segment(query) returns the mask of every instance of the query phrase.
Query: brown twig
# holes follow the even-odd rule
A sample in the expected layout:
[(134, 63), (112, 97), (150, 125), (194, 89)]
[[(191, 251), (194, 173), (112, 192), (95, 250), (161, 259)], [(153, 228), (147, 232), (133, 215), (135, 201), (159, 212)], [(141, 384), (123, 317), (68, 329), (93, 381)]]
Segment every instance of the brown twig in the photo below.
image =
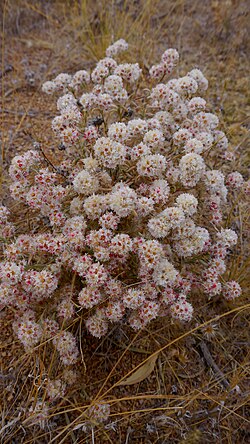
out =
[(221, 382), (223, 386), (227, 389), (230, 385), (225, 376), (224, 373), (223, 373), (215, 362), (205, 342), (201, 340), (199, 344), (200, 349), (208, 365), (214, 372), (216, 378)]

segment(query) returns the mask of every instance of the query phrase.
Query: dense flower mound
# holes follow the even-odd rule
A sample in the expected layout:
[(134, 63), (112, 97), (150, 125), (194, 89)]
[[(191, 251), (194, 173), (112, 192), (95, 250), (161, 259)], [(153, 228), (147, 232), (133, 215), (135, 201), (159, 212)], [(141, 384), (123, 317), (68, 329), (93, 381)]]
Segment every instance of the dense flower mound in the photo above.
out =
[[(232, 157), (226, 135), (220, 130), (218, 117), (207, 111), (206, 101), (201, 96), (208, 87), (208, 81), (199, 69), (193, 69), (181, 78), (170, 78), (180, 58), (176, 49), (168, 49), (163, 53), (160, 63), (144, 72), (137, 63), (118, 63), (128, 46), (124, 40), (119, 40), (107, 49), (106, 57), (99, 61), (91, 73), (81, 69), (73, 75), (63, 73), (43, 85), (43, 92), (57, 96), (58, 115), (53, 119), (52, 126), (62, 161), (60, 165), (48, 161), (37, 143), (28, 151), (13, 158), (9, 172), (11, 180), (10, 192), (14, 200), (21, 202), (41, 217), (41, 230), (19, 235), (9, 220), (9, 211), (5, 206), (0, 206), (0, 222), (1, 236), (6, 239), (0, 271), (0, 303), (2, 308), (12, 306), (17, 313), (14, 330), (27, 351), (45, 340), (51, 340), (63, 365), (68, 366), (76, 362), (79, 355), (76, 339), (68, 326), (74, 319), (83, 317), (87, 332), (100, 339), (114, 323), (127, 324), (134, 330), (140, 329), (159, 316), (169, 316), (174, 321), (190, 322), (195, 311), (192, 304), (202, 292), (210, 298), (221, 295), (226, 300), (231, 300), (241, 295), (241, 288), (236, 281), (227, 282), (223, 276), (227, 268), (227, 255), (237, 243), (237, 235), (226, 223), (231, 195), (245, 184), (240, 172), (230, 171), (226, 161)], [(49, 381), (48, 386), (49, 400), (63, 395), (65, 389), (63, 381)], [(216, 168), (218, 158), (222, 160), (224, 172)]]

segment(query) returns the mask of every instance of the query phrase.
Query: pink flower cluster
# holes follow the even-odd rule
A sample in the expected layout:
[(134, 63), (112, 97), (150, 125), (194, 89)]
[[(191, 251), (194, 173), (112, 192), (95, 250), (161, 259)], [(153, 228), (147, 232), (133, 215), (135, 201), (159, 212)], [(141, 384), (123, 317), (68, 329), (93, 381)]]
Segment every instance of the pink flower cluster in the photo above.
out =
[[(228, 266), (227, 255), (237, 244), (237, 234), (227, 224), (227, 213), (230, 209), (230, 196), (245, 185), (240, 172), (231, 172), (225, 161), (230, 155), (230, 147), (226, 135), (220, 130), (217, 116), (207, 111), (205, 100), (200, 96), (208, 88), (208, 82), (201, 70), (195, 69), (180, 78), (169, 78), (180, 58), (176, 49), (166, 49), (159, 63), (144, 73), (138, 64), (118, 63), (115, 57), (127, 49), (127, 43), (122, 39), (107, 48), (106, 55), (90, 73), (82, 69), (73, 75), (63, 73), (43, 85), (44, 92), (57, 95), (58, 116), (53, 119), (52, 126), (63, 158), (61, 164), (51, 165), (34, 149), (13, 158), (9, 171), (12, 182), (10, 189), (13, 199), (27, 206), (40, 219), (41, 231), (19, 234), (8, 220), (9, 212), (5, 206), (0, 206), (0, 226), (1, 236), (8, 239), (3, 249), (3, 260), (0, 266), (0, 306), (13, 306), (17, 314), (14, 330), (27, 351), (38, 345), (40, 341), (49, 340), (56, 349), (62, 365), (68, 366), (76, 363), (79, 355), (76, 339), (68, 327), (77, 316), (83, 318), (88, 332), (98, 338), (103, 337), (113, 323), (127, 324), (137, 331), (159, 316), (168, 316), (174, 321), (190, 321), (197, 308), (193, 290), (205, 293), (209, 298), (221, 295), (227, 300), (232, 300), (241, 295), (241, 288), (235, 280), (225, 283), (224, 274)], [(48, 398), (55, 399), (63, 394), (65, 387), (61, 381), (48, 381)], [(106, 416), (104, 405), (92, 409), (93, 416)], [(218, 169), (218, 159), (223, 159), (223, 168)], [(41, 306), (47, 307), (41, 319)]]

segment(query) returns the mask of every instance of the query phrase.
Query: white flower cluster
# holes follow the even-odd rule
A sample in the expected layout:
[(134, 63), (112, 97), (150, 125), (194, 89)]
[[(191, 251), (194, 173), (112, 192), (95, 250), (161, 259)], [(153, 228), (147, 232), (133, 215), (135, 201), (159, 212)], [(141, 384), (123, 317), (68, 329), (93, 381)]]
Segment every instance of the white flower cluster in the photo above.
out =
[[(221, 294), (228, 301), (241, 295), (240, 285), (233, 281), (226, 283), (222, 276), (227, 268), (227, 253), (237, 244), (237, 234), (226, 225), (231, 193), (244, 186), (244, 180), (240, 173), (217, 169), (218, 158), (229, 158), (230, 148), (225, 134), (218, 130), (218, 117), (206, 111), (206, 101), (199, 95), (207, 89), (208, 83), (201, 71), (194, 69), (181, 78), (166, 78), (175, 68), (179, 58), (176, 49), (166, 49), (159, 63), (143, 74), (138, 64), (119, 63), (114, 58), (128, 48), (123, 39), (108, 47), (105, 59), (100, 60), (91, 73), (81, 69), (75, 75), (59, 74), (54, 80), (44, 83), (43, 91), (58, 94), (57, 107), (60, 114), (52, 121), (52, 128), (63, 147), (61, 165), (45, 165), (45, 160), (34, 149), (13, 158), (10, 170), (12, 198), (26, 205), (37, 215), (41, 215), (41, 232), (16, 235), (14, 226), (8, 221), (9, 213), (5, 206), (0, 207), (0, 235), (8, 239), (3, 249), (3, 260), (0, 266), (0, 307), (13, 306), (18, 316), (14, 326), (16, 334), (28, 351), (45, 339), (49, 339), (57, 351), (62, 365), (69, 366), (76, 362), (79, 355), (76, 338), (61, 326), (68, 325), (78, 316), (83, 318), (88, 332), (98, 338), (103, 337), (114, 322), (127, 323), (136, 331), (159, 316), (170, 316), (173, 320), (190, 321), (196, 306), (192, 306), (194, 289), (204, 292), (209, 298)], [(64, 384), (56, 380), (48, 383), (48, 398), (55, 399), (64, 393)], [(101, 406), (92, 411), (95, 416), (106, 415)], [(39, 319), (39, 309), (45, 300), (45, 317)], [(76, 287), (65, 286), (65, 279), (72, 283), (72, 276)], [(50, 305), (56, 308), (52, 318), (49, 309)]]

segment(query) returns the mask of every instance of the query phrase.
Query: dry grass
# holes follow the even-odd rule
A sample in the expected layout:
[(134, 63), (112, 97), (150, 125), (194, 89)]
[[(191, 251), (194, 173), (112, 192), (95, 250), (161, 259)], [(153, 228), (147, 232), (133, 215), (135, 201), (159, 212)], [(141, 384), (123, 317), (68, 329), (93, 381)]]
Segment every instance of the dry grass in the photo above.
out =
[[(1, 402), (2, 422), (0, 429), (1, 443), (119, 443), (124, 444), (155, 443), (228, 443), (236, 444), (249, 442), (249, 418), (247, 408), (249, 397), (249, 352), (247, 287), (248, 283), (247, 236), (249, 225), (246, 202), (237, 195), (230, 216), (230, 224), (240, 232), (240, 243), (231, 258), (230, 278), (239, 280), (244, 289), (244, 296), (234, 305), (219, 300), (199, 300), (199, 309), (189, 330), (178, 325), (169, 325), (160, 320), (151, 323), (149, 328), (135, 335), (125, 328), (115, 328), (101, 343), (83, 332), (79, 321), (74, 326), (81, 348), (82, 361), (78, 366), (78, 379), (65, 399), (49, 409), (48, 428), (43, 430), (27, 421), (25, 412), (35, 404), (41, 393), (45, 378), (59, 376), (57, 357), (50, 352), (50, 342), (42, 344), (32, 356), (25, 354), (12, 332), (11, 325), (14, 313), (1, 312), (2, 360), (0, 378), (3, 394)], [(53, 103), (41, 94), (40, 87), (43, 81), (61, 72), (72, 72), (83, 67), (89, 67), (104, 54), (105, 47), (114, 39), (124, 37), (130, 44), (129, 57), (147, 67), (156, 60), (165, 47), (177, 47), (181, 55), (180, 74), (197, 65), (204, 71), (210, 82), (207, 98), (213, 110), (217, 113), (236, 153), (236, 159), (231, 170), (240, 170), (246, 179), (249, 160), (247, 148), (247, 121), (249, 109), (247, 76), (249, 47), (247, 28), (247, 0), (164, 0), (152, 1), (92, 0), (53, 1), (35, 0), (2, 0), (2, 66), (1, 89), (2, 181), (3, 203), (11, 203), (13, 216), (21, 232), (37, 221), (30, 221), (20, 208), (10, 201), (7, 191), (7, 177), (4, 173), (13, 155), (29, 148), (33, 139), (41, 142), (49, 158), (55, 158), (50, 121), (55, 111)], [(75, 427), (85, 421), (87, 407), (96, 400), (109, 402), (111, 406), (111, 425), (104, 427), (97, 426), (86, 433)], [(155, 353), (159, 353), (154, 370), (148, 378), (137, 384), (129, 386), (119, 386), (119, 382)], [(5, 73), (9, 64), (12, 68)]]

